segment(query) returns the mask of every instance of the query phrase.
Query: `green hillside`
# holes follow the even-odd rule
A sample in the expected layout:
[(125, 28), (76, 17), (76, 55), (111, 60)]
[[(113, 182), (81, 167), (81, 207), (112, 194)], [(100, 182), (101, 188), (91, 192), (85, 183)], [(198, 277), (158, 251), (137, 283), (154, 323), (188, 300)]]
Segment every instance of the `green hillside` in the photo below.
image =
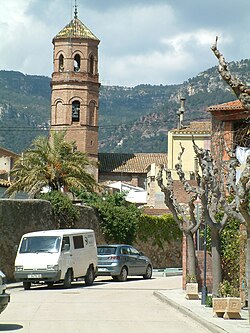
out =
[[(167, 131), (176, 127), (177, 119), (176, 113), (180, 107), (179, 98), (183, 95), (186, 99), (186, 111), (184, 119), (187, 123), (191, 120), (200, 120), (210, 117), (206, 110), (208, 106), (234, 100), (234, 96), (227, 85), (221, 79), (215, 66), (203, 72), (183, 83), (178, 85), (139, 85), (133, 88), (114, 86), (101, 86), (100, 92), (99, 119), (99, 152), (165, 152), (167, 148)], [(32, 76), (13, 71), (0, 71), (0, 146), (19, 153), (29, 146), (33, 139), (39, 135), (47, 135), (50, 122), (50, 78), (41, 76)], [(231, 71), (245, 82), (250, 82), (250, 60), (246, 59), (239, 62), (230, 63)]]

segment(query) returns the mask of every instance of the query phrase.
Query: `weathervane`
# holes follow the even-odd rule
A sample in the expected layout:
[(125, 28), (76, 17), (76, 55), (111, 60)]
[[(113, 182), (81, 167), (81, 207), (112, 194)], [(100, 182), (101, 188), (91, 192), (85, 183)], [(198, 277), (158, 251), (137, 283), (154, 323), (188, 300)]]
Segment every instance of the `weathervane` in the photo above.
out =
[(75, 0), (75, 7), (74, 5), (75, 9), (74, 14), (74, 18), (77, 19), (77, 13), (78, 15), (77, 9), (78, 5), (77, 7), (77, 1)]

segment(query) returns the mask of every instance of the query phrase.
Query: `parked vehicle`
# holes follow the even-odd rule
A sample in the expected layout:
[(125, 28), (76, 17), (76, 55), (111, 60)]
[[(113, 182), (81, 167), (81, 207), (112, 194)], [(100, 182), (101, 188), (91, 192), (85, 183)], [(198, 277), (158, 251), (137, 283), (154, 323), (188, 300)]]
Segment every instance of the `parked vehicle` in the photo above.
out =
[(133, 247), (129, 245), (122, 244), (120, 245), (97, 245), (98, 261), (98, 270), (97, 275), (102, 276), (112, 276), (113, 279), (122, 282), (127, 280), (127, 275), (134, 276), (142, 275), (144, 279), (150, 279), (152, 276), (152, 264), (150, 259)]
[(8, 304), (10, 300), (10, 295), (6, 293), (6, 279), (5, 275), (1, 270), (0, 272), (0, 313), (4, 311)]
[(14, 275), (17, 281), (22, 281), (25, 290), (30, 289), (32, 283), (38, 283), (43, 282), (50, 286), (58, 282), (63, 282), (65, 288), (70, 288), (73, 280), (84, 277), (86, 285), (92, 285), (96, 275), (97, 269), (97, 251), (94, 231), (90, 229), (62, 229), (60, 230), (52, 230), (33, 232), (24, 234), (20, 242), (15, 262), (15, 270)]

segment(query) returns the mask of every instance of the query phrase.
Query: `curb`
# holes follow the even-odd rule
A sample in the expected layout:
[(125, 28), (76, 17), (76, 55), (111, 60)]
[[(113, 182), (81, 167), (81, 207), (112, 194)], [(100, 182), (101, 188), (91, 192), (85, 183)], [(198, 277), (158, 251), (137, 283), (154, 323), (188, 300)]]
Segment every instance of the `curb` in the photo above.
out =
[(198, 315), (194, 313), (190, 310), (183, 306), (182, 306), (166, 296), (159, 292), (155, 292), (157, 291), (153, 292), (153, 295), (163, 302), (164, 302), (170, 305), (185, 315), (189, 316), (190, 317), (194, 320), (196, 321), (206, 328), (210, 330), (211, 333), (225, 333), (229, 331), (227, 331), (210, 322), (209, 322)]

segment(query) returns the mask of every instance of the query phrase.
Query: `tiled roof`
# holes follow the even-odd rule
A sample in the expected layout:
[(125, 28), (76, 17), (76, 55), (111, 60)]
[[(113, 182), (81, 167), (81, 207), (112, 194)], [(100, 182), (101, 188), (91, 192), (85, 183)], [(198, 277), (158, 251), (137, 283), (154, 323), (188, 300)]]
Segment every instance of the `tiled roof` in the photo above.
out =
[(67, 25), (54, 37), (55, 39), (62, 38), (82, 38), (96, 40), (98, 41), (98, 39), (81, 21), (77, 18), (75, 18)]
[(178, 133), (184, 133), (203, 134), (210, 134), (211, 132), (212, 125), (210, 120), (208, 121), (196, 121), (190, 122), (189, 126), (179, 129), (175, 129), (171, 130), (171, 132)]
[(0, 156), (5, 156), (16, 157), (20, 156), (18, 154), (11, 151), (3, 148), (1, 146), (0, 149)]
[(216, 105), (211, 106), (207, 108), (208, 111), (225, 110), (244, 110), (244, 108), (242, 104), (239, 100), (234, 100), (236, 101), (233, 101)]
[(100, 166), (99, 167), (100, 172), (114, 172), (137, 173), (147, 173), (147, 168), (150, 164), (154, 163), (161, 164), (167, 164), (167, 153), (133, 153), (129, 154), (107, 153), (98, 153), (99, 162)]
[(4, 179), (0, 179), (0, 186), (3, 187), (9, 187), (11, 183), (8, 181)]

